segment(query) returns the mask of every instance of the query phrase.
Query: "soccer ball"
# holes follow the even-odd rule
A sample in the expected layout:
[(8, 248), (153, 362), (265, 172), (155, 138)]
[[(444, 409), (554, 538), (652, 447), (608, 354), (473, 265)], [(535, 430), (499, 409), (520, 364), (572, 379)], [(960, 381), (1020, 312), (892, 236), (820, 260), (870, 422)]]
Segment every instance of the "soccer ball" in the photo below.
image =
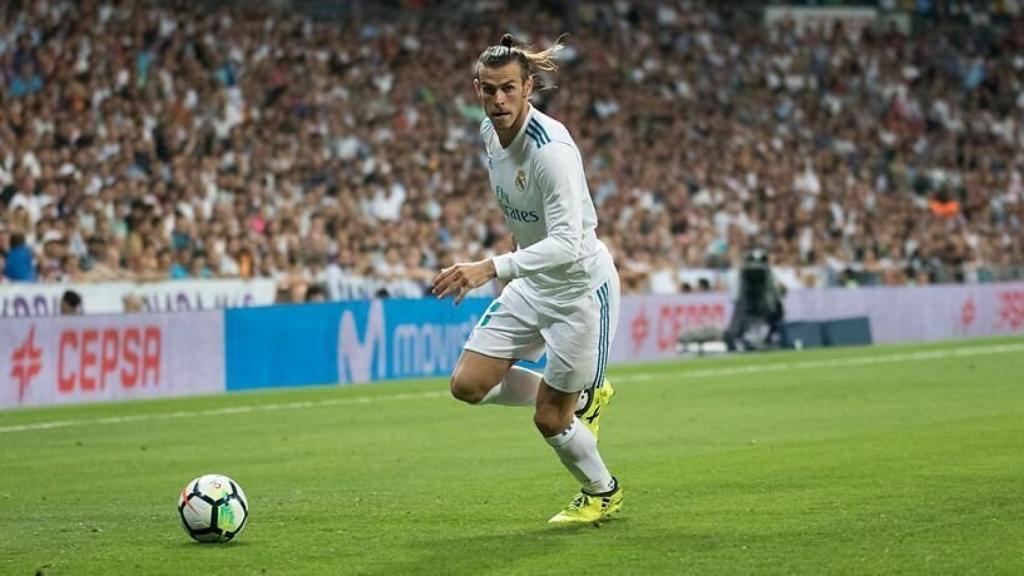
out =
[(185, 531), (194, 539), (201, 542), (220, 542), (229, 541), (242, 531), (246, 523), (249, 509), (246, 497), (240, 486), (226, 475), (208, 474), (192, 480), (182, 491), (178, 503), (178, 511)]

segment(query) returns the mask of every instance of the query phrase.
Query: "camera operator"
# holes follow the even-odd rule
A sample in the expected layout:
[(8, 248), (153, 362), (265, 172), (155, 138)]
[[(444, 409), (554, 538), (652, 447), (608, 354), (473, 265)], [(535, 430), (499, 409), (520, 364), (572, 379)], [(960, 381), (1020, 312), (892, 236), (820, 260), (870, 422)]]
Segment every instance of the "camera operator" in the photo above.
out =
[(723, 337), (729, 350), (734, 351), (738, 349), (762, 349), (774, 345), (781, 346), (785, 340), (784, 327), (784, 307), (783, 303), (784, 287), (777, 283), (769, 265), (767, 257), (763, 252), (755, 251), (745, 257), (739, 273), (739, 290), (730, 324)]

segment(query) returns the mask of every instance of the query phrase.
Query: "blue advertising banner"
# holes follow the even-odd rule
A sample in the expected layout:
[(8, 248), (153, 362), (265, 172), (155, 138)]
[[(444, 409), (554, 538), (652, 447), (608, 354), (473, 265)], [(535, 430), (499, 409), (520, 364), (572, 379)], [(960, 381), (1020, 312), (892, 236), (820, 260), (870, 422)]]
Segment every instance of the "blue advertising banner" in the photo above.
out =
[(490, 303), (490, 299), (468, 299), (456, 307), (450, 300), (415, 299), (411, 300), (382, 300), (232, 309), (225, 311), (225, 330), (226, 378), (228, 390), (364, 382), (389, 379), (448, 375), (454, 367), (466, 339)]

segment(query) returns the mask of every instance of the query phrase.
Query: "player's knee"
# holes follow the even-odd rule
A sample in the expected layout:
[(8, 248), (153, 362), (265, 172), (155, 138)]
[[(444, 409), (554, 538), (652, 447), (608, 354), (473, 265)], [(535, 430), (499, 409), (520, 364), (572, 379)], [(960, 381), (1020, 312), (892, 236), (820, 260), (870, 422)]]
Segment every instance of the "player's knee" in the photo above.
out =
[(478, 404), (482, 401), (486, 394), (485, 390), (470, 379), (465, 377), (462, 373), (457, 371), (451, 378), (450, 383), (450, 388), (452, 396), (461, 401), (471, 404)]
[(565, 412), (554, 406), (538, 406), (534, 415), (534, 423), (539, 432), (546, 438), (552, 437), (561, 433), (568, 427), (572, 420), (573, 412)]

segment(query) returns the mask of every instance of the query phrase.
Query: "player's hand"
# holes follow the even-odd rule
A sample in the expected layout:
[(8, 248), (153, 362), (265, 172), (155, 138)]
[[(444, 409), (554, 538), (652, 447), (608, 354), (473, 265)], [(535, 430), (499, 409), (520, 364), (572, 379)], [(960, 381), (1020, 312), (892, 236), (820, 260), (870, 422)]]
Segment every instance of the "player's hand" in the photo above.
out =
[(439, 298), (444, 298), (450, 295), (455, 295), (455, 305), (459, 304), (470, 291), (484, 284), (496, 276), (496, 270), (493, 263), (490, 259), (470, 263), (460, 263), (444, 269), (434, 278), (432, 293)]

